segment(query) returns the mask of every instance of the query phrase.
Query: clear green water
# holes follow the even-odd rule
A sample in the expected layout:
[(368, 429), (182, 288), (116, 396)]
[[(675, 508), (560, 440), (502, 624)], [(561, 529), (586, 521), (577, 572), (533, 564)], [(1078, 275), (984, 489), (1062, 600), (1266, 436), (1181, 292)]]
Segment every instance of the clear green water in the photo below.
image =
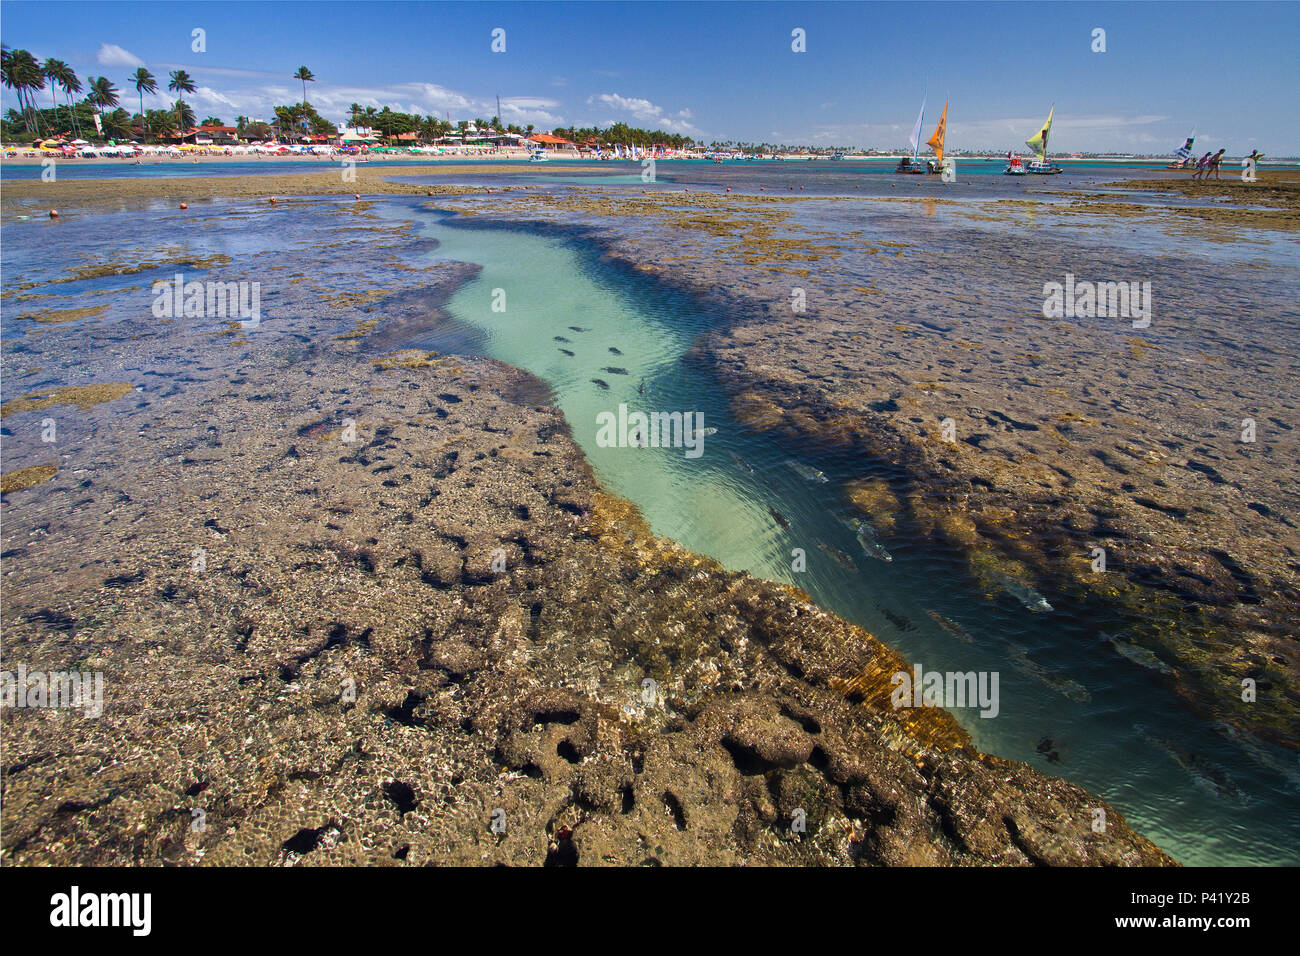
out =
[[(1022, 761), (1085, 786), (1122, 810), (1134, 827), (1188, 865), (1300, 862), (1300, 804), (1296, 755), (1233, 739), (1192, 715), (1144, 669), (1120, 657), (1096, 638), (1098, 630), (1122, 631), (1123, 625), (1096, 608), (1073, 608), (1052, 594), (1053, 614), (1032, 614), (1006, 594), (990, 601), (966, 574), (962, 559), (903, 527), (880, 540), (894, 557), (890, 564), (867, 557), (847, 527), (842, 485), (849, 480), (881, 475), (905, 490), (907, 478), (886, 463), (810, 447), (791, 447), (737, 425), (707, 367), (682, 360), (697, 335), (723, 321), (680, 293), (599, 263), (594, 251), (577, 242), (530, 232), (462, 225), (409, 204), (393, 203), (387, 215), (416, 218), (422, 231), (442, 243), (433, 257), (478, 263), (483, 271), (449, 301), (451, 317), (480, 331), (484, 353), (532, 372), (547, 382), (604, 487), (635, 502), (655, 531), (732, 568), (800, 586), (820, 604), (869, 630), (928, 670), (995, 671), (1000, 674), (1000, 714), (985, 720), (973, 709), (953, 711), (982, 750)], [(678, 449), (600, 447), (597, 415), (616, 411), (622, 402), (631, 410), (703, 413), (703, 426), (718, 429), (694, 461)], [(929, 618), (931, 610), (960, 624), (971, 640), (959, 639)], [(823, 471), (828, 482), (808, 481), (787, 464), (791, 459)], [(1037, 747), (1046, 737), (1061, 759), (1049, 763)], [(806, 571), (792, 570), (792, 550), (806, 553)]]

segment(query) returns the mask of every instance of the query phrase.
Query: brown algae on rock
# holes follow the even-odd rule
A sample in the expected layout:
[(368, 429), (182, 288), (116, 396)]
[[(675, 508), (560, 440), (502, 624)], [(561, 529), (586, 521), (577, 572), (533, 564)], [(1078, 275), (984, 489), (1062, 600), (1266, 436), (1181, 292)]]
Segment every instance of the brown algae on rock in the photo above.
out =
[(51, 463), (15, 469), (4, 473), (0, 478), (0, 495), (37, 486), (49, 481), (58, 471), (58, 463)]
[(4, 403), (0, 408), (0, 417), (23, 412), (39, 410), (58, 405), (75, 405), (80, 411), (85, 411), (97, 405), (114, 401), (125, 396), (135, 387), (126, 381), (78, 386), (66, 386), (47, 392), (34, 392)]

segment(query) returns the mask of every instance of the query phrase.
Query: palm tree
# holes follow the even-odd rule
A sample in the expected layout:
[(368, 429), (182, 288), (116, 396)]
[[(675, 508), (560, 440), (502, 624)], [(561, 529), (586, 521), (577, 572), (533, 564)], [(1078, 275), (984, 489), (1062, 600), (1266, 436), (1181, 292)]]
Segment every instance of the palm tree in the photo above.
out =
[(192, 130), (196, 124), (196, 117), (191, 107), (182, 99), (178, 98), (172, 107), (172, 111), (176, 118), (179, 132), (183, 135), (189, 130)]
[(131, 79), (139, 95), (140, 101), (140, 110), (142, 117), (144, 116), (143, 99), (143, 93), (148, 92), (152, 94), (156, 93), (157, 89), (156, 79), (150, 71), (142, 66), (137, 68)]
[(350, 125), (355, 128), (357, 125), (358, 117), (363, 115), (363, 109), (359, 104), (354, 102), (350, 105), (349, 109)]
[(196, 87), (190, 75), (185, 70), (175, 70), (170, 73), (170, 81), (168, 85), (168, 90), (179, 93), (186, 92), (195, 92)]
[(163, 138), (172, 131), (174, 119), (170, 110), (148, 110), (144, 117), (144, 132), (156, 139)]
[(315, 78), (312, 72), (305, 66), (300, 66), (292, 77), (302, 81), (303, 87), (303, 100), (304, 106), (307, 102), (305, 87), (307, 81), (315, 82)]
[(82, 83), (71, 68), (67, 66), (58, 78), (58, 82), (65, 94), (72, 120), (74, 132), (80, 137), (79, 124), (76, 111), (73, 105), (72, 94), (82, 92)]
[[(193, 125), (193, 114), (179, 94), (186, 92), (195, 92), (196, 87), (190, 75), (184, 70), (177, 70), (170, 72), (170, 81), (167, 89), (178, 94), (177, 100), (173, 107), (177, 114), (179, 131), (183, 134), (187, 128)], [(184, 116), (190, 116), (190, 122), (186, 122)]]
[(40, 66), (33, 55), (28, 51), (20, 49), (11, 51), (5, 48), (3, 59), (3, 84), (15, 91), (23, 115), (25, 128), (30, 132), (34, 130), (39, 133), (39, 117), (35, 112), (32, 102), (32, 91), (44, 88), (45, 77)]
[(57, 128), (58, 121), (57, 106), (57, 77), (70, 68), (65, 62), (52, 58), (47, 58), (40, 67), (43, 78), (48, 80), (51, 93), (54, 118), (54, 124)]
[(203, 119), (201, 126), (223, 126), (224, 124), (220, 118), (210, 116)]
[(89, 89), (87, 98), (97, 109), (101, 119), (101, 131), (102, 129), (103, 112), (106, 107), (116, 107), (118, 103), (118, 89), (105, 77), (88, 77)]
[(131, 118), (127, 111), (119, 107), (105, 116), (103, 120), (104, 132), (108, 137), (115, 139), (126, 139), (130, 137), (131, 131)]

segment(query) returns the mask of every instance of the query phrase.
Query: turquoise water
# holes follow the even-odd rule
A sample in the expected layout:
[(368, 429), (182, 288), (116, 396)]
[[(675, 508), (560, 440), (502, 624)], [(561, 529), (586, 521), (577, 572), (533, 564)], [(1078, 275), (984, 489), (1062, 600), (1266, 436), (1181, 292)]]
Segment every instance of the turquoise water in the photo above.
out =
[[(1143, 668), (1121, 657), (1098, 638), (1098, 631), (1122, 632), (1123, 624), (1101, 607), (1072, 607), (1053, 594), (1051, 614), (1032, 613), (1006, 593), (990, 601), (967, 573), (962, 558), (901, 525), (879, 539), (894, 560), (869, 558), (847, 525), (843, 483), (865, 477), (884, 477), (905, 493), (908, 479), (887, 463), (813, 447), (792, 447), (737, 425), (707, 367), (682, 361), (696, 336), (723, 321), (680, 293), (598, 262), (594, 252), (578, 242), (530, 232), (469, 226), (399, 201), (385, 207), (392, 218), (415, 217), (422, 232), (442, 244), (433, 257), (479, 263), (483, 271), (449, 301), (451, 317), (481, 332), (483, 352), (544, 378), (605, 487), (636, 502), (654, 531), (735, 569), (802, 587), (819, 604), (864, 627), (928, 670), (993, 671), (1000, 673), (1000, 714), (985, 720), (973, 709), (953, 711), (982, 749), (1078, 782), (1119, 807), (1137, 829), (1187, 864), (1300, 863), (1300, 801), (1296, 755), (1228, 735), (1192, 715)], [(683, 448), (603, 447), (598, 441), (598, 415), (617, 412), (620, 403), (640, 411), (694, 411), (718, 433), (704, 437), (702, 456), (688, 459)], [(803, 478), (790, 461), (823, 471), (825, 483)], [(930, 610), (961, 626), (957, 636), (929, 616)], [(803, 549), (807, 568), (796, 570), (794, 549)], [(412, 344), (439, 347), (433, 338)]]

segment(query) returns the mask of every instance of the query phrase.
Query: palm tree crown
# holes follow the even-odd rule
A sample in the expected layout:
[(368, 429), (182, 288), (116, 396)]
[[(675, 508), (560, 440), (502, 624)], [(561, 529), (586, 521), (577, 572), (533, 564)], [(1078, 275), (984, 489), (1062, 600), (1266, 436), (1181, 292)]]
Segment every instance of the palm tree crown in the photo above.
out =
[(307, 101), (305, 87), (306, 82), (315, 82), (314, 74), (305, 66), (300, 66), (293, 76), (303, 82), (303, 102), (305, 105)]

